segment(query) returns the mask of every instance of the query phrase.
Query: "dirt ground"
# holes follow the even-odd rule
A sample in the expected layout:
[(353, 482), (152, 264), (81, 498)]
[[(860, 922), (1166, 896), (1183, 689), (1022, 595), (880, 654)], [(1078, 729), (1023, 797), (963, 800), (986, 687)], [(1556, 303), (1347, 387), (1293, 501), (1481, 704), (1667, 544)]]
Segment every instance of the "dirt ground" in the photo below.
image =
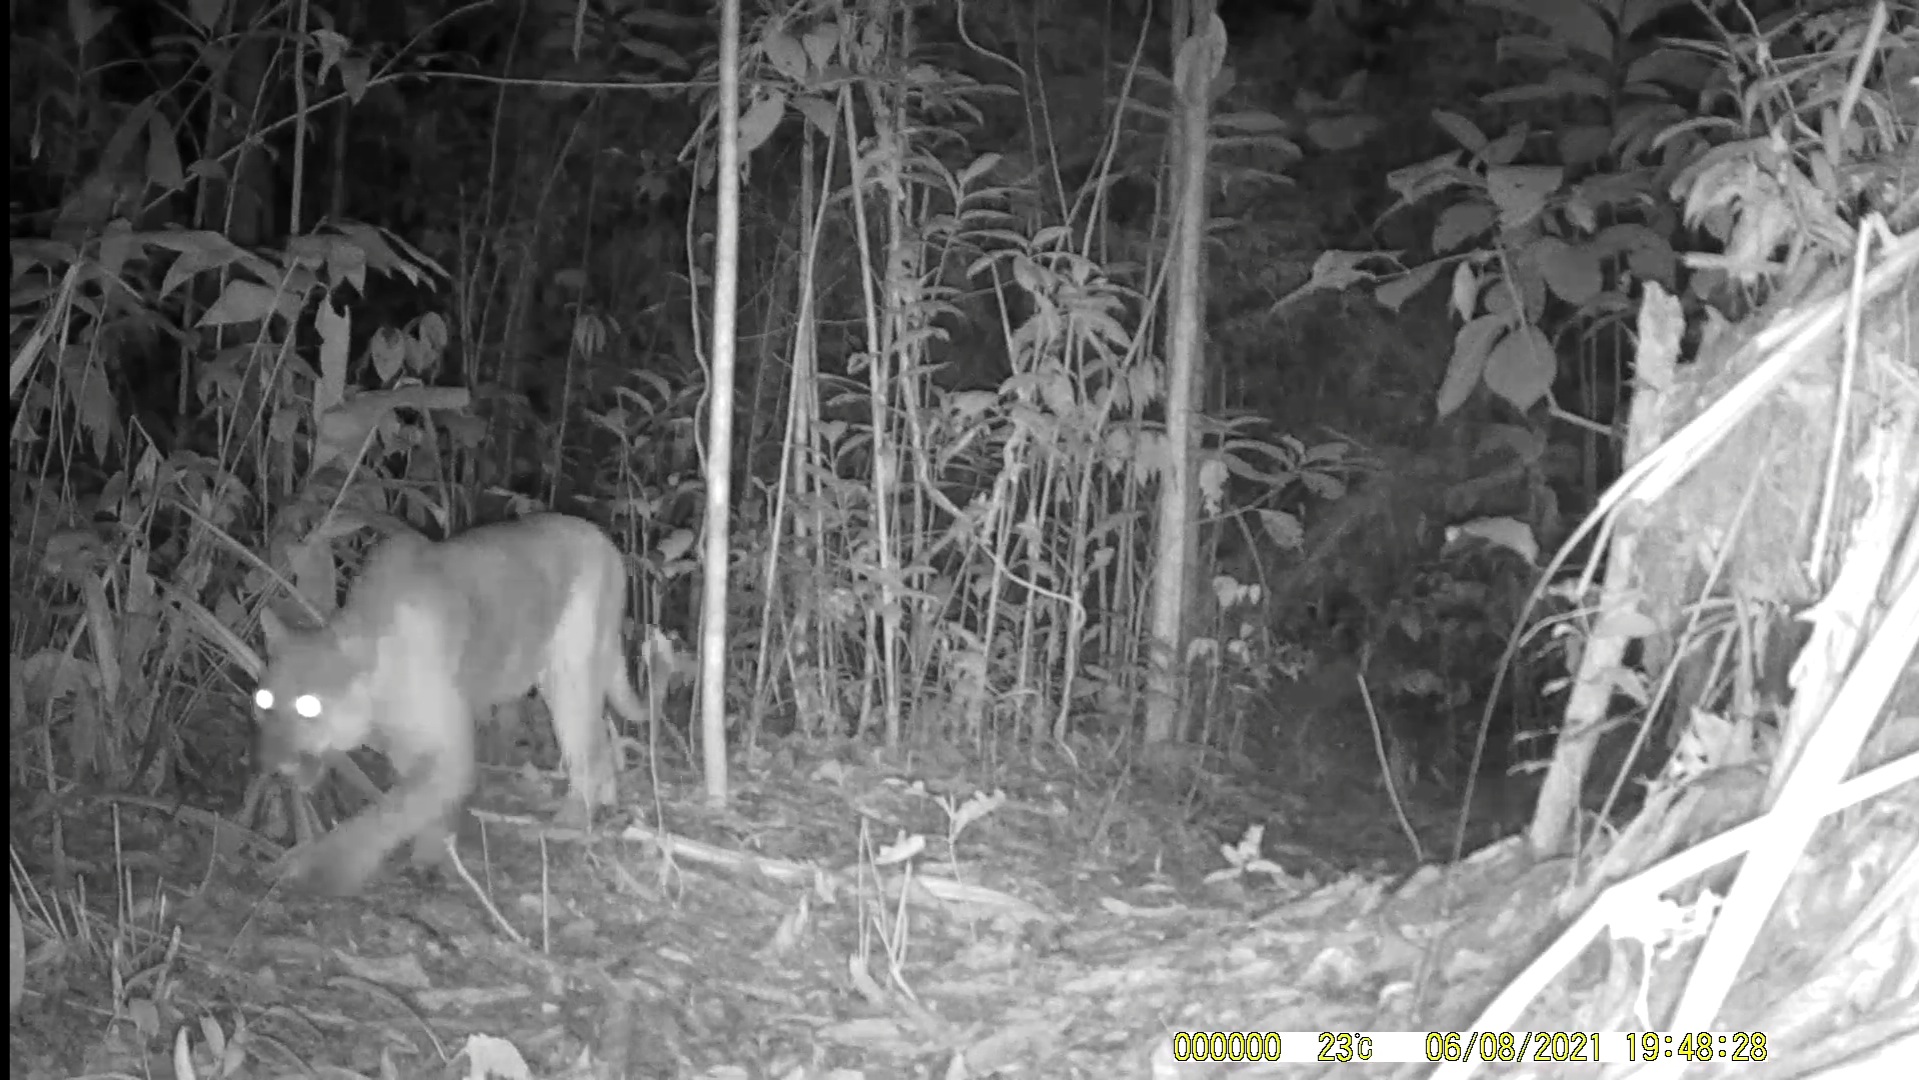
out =
[[(890, 753), (846, 745), (826, 753), (779, 745), (735, 769), (734, 801), (723, 813), (705, 809), (691, 770), (627, 779), (625, 816), (585, 837), (550, 828), (549, 786), (525, 773), (489, 774), (459, 849), (475, 883), (391, 867), (361, 897), (324, 900), (273, 885), (270, 847), (165, 807), (100, 801), (67, 815), (64, 842), (90, 895), (88, 932), (30, 933), (30, 990), (10, 1029), (12, 1077), (482, 1076), (486, 1075), (552, 1077), (1157, 1077), (1151, 1055), (1173, 1030), (1406, 1030), (1466, 1021), (1524, 954), (1496, 913), (1521, 910), (1536, 875), (1494, 845), (1448, 884), (1418, 866), (1379, 781), (1355, 768), (1303, 782), (1279, 769), (1196, 761), (1122, 764), (1093, 746), (988, 764), (955, 754)], [(1427, 790), (1407, 806), (1429, 860), (1451, 854), (1457, 798)], [(1517, 829), (1525, 802), (1493, 782), (1484, 789), (1469, 851)], [(1267, 1075), (1256, 1067), (1224, 1073), (1185, 1065), (1176, 1076)], [(1315, 1066), (1264, 1067), (1291, 1076), (1318, 1075)], [(115, 870), (127, 888), (110, 904)]]

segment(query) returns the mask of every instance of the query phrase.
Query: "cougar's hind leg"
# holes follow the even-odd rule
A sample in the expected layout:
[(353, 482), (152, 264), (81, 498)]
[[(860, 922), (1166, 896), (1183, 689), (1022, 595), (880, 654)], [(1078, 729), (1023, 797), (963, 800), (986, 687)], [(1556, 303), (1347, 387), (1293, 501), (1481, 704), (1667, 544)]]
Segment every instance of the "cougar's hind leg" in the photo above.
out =
[(583, 810), (589, 822), (594, 809), (615, 805), (618, 796), (613, 761), (604, 736), (603, 702), (606, 688), (600, 675), (594, 643), (593, 609), (590, 604), (575, 602), (563, 616), (538, 687), (548, 708), (569, 780), (570, 805)]
[(602, 722), (599, 703), (604, 693), (588, 665), (577, 660), (552, 663), (542, 675), (540, 691), (550, 713), (568, 777), (568, 813), (583, 812), (589, 823), (594, 810), (615, 804), (616, 786), (610, 755), (603, 750), (603, 740), (595, 737)]
[(601, 531), (594, 527), (582, 536), (578, 575), (549, 644), (540, 690), (553, 718), (556, 737), (566, 763), (571, 795), (567, 807), (583, 811), (589, 823), (594, 809), (617, 805), (617, 762), (609, 741), (604, 712), (609, 672), (602, 655), (604, 640), (619, 637), (619, 616), (625, 602), (625, 577), (618, 551)]
[(623, 634), (627, 605), (627, 579), (624, 568), (615, 571), (609, 588), (602, 593), (598, 611), (596, 646), (596, 670), (600, 672), (606, 702), (621, 721), (613, 730), (613, 756), (617, 768), (625, 768), (628, 739), (650, 739), (650, 725), (656, 720), (640, 698), (628, 666)]

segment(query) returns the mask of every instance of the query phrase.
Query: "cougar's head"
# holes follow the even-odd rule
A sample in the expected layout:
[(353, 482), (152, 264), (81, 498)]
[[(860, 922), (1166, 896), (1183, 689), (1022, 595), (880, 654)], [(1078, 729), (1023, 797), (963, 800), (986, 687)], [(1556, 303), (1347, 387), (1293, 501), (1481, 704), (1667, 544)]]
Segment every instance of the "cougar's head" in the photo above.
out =
[(293, 779), (303, 788), (311, 788), (326, 772), (325, 754), (355, 749), (369, 741), (372, 715), (365, 686), (367, 667), (354, 642), (347, 641), (331, 627), (305, 629), (290, 627), (270, 610), (261, 611), (267, 649), (267, 666), (254, 696), (259, 734), (254, 750), (254, 765), (263, 772), (278, 772)]

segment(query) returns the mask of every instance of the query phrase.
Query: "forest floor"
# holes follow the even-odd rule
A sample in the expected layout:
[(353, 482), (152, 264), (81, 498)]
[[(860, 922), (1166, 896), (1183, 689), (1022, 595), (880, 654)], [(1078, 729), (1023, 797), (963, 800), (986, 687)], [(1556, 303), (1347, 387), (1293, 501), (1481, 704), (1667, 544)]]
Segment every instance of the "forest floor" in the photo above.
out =
[[(1565, 871), (1524, 865), (1512, 840), (1527, 800), (1485, 782), (1463, 863), (1451, 874), (1420, 867), (1380, 782), (1359, 760), (1305, 783), (1278, 770), (1217, 761), (1122, 762), (1092, 746), (989, 763), (957, 752), (888, 751), (787, 740), (735, 764), (730, 805), (708, 810), (689, 767), (626, 778), (626, 814), (587, 837), (550, 828), (550, 805), (508, 809), (529, 774), (488, 774), (460, 849), (475, 883), (390, 868), (358, 898), (322, 899), (273, 885), (267, 859), (203, 822), (119, 802), (64, 819), (64, 846), (85, 861), (87, 928), (70, 912), (54, 935), (42, 910), (28, 914), (29, 991), (10, 1028), (11, 1075), (234, 1078), (300, 1075), (390, 1077), (1153, 1077), (1395, 1075), (1403, 1065), (1178, 1065), (1168, 1051), (1173, 1031), (1420, 1030), (1464, 1026), (1531, 951)], [(1429, 862), (1451, 856), (1459, 800), (1437, 791), (1413, 794), (1406, 807)]]

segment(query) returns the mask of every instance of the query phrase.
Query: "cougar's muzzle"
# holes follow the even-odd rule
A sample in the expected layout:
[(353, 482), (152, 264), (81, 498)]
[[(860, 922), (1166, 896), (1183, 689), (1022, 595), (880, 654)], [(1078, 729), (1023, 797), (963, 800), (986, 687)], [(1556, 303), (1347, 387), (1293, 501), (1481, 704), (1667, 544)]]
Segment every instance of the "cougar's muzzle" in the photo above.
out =
[(263, 774), (275, 773), (289, 778), (304, 790), (312, 788), (325, 774), (327, 767), (322, 754), (302, 744), (299, 735), (306, 727), (301, 717), (284, 715), (291, 704), (276, 700), (272, 692), (263, 687), (255, 693), (256, 717), (256, 736), (252, 749), (253, 766)]

